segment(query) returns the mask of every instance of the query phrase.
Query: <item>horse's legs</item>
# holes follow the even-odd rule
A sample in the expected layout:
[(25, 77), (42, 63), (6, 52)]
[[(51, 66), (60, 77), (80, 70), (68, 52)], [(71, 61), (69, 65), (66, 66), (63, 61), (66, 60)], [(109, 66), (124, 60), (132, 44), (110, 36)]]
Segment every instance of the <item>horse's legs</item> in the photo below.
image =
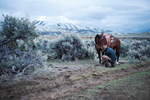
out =
[(120, 63), (119, 62), (120, 51), (120, 47), (121, 43), (119, 39), (118, 38), (117, 42), (112, 45), (113, 50), (115, 51), (116, 50), (117, 61), (116, 64)]
[(119, 62), (119, 49), (115, 47), (112, 49), (116, 52), (117, 60), (116, 64), (120, 63)]
[(99, 64), (101, 64), (101, 53), (99, 48), (97, 44), (95, 44), (96, 52), (97, 50), (99, 60)]
[(101, 55), (99, 51), (98, 55), (99, 57), (99, 63), (101, 66)]
[[(101, 52), (101, 56), (105, 55), (104, 54), (104, 52)], [(102, 65), (104, 64), (102, 60)], [(100, 58), (102, 59), (102, 57)]]
[(117, 62), (116, 61), (117, 65), (119, 63), (119, 59), (120, 53), (119, 54), (120, 48), (117, 48), (116, 50)]
[(102, 55), (104, 55), (104, 52), (102, 52)]

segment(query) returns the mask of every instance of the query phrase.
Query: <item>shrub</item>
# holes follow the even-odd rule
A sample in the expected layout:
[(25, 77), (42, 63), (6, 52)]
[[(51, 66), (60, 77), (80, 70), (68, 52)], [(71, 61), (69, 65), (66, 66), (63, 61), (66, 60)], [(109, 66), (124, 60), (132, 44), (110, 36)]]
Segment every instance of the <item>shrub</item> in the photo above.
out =
[(84, 43), (88, 51), (88, 56), (93, 59), (95, 57), (96, 53), (95, 45), (93, 44), (95, 44), (94, 40), (89, 40), (89, 39), (84, 42)]
[[(10, 48), (9, 50), (8, 46), (3, 46), (1, 47), (0, 48), (0, 58), (1, 62), (0, 62), (3, 67), (4, 64), (5, 67), (8, 67), (6, 66), (5, 65), (7, 65), (4, 63), (9, 62), (10, 58), (10, 56), (9, 56), (11, 53)], [(9, 65), (8, 63), (9, 67), (11, 66)]]
[(138, 50), (141, 55), (144, 56), (148, 56), (146, 57), (150, 58), (150, 45), (145, 46), (147, 47), (142, 46), (140, 50)]
[(21, 18), (21, 19), (7, 15), (5, 17), (3, 14), (4, 19), (5, 20), (1, 22), (2, 30), (0, 32), (1, 37), (0, 44), (1, 45), (9, 44), (10, 42), (11, 46), (17, 46), (18, 44), (17, 45), (17, 40), (22, 40), (26, 42), (32, 42), (35, 37), (39, 37), (38, 36), (36, 33), (35, 24), (34, 22), (30, 22), (30, 20), (26, 18)]
[(135, 41), (131, 43), (130, 49), (128, 53), (128, 54), (129, 63), (133, 62), (131, 63), (141, 61), (146, 61), (149, 57), (150, 59), (150, 50), (149, 52), (150, 48), (150, 41), (145, 40), (141, 41)]
[(34, 53), (34, 48), (35, 50), (36, 46), (33, 41), (37, 36), (38, 38), (37, 32), (36, 34), (36, 29), (34, 21), (32, 22), (30, 22), (30, 20), (26, 18), (19, 18), (21, 19), (11, 16), (8, 15), (4, 16), (3, 14), (4, 19), (5, 20), (0, 23), (1, 27), (0, 34), (0, 71), (5, 74), (7, 74), (6, 70), (12, 71), (12, 67), (14, 66), (20, 70), (18, 71), (20, 72), (24, 72), (24, 70), (30, 67), (31, 69), (33, 66), (37, 66), (37, 64), (43, 65), (42, 64), (42, 60), (40, 60), (40, 56), (39, 56)]
[(128, 53), (128, 57), (136, 60), (136, 59), (140, 60), (141, 56), (141, 55), (138, 51), (132, 50), (131, 49)]
[(141, 46), (141, 49), (135, 50), (131, 50), (128, 52), (128, 56), (129, 60), (133, 59), (132, 63), (134, 60), (146, 61), (149, 57), (150, 59), (150, 47), (148, 44), (147, 47), (145, 47)]
[(88, 49), (84, 42), (82, 40), (80, 36), (76, 34), (70, 33), (71, 34), (67, 33), (64, 33), (60, 35), (60, 37), (59, 35), (57, 39), (53, 40), (49, 43), (49, 48), (50, 46), (49, 51), (52, 55), (53, 53), (53, 57), (56, 58), (58, 58), (64, 60), (68, 60), (83, 59), (93, 57), (94, 59), (93, 55), (94, 57), (94, 53), (90, 51), (88, 51)]
[(144, 40), (141, 42), (141, 44), (143, 47), (147, 47), (147, 45), (150, 45), (150, 41)]
[(42, 40), (42, 44), (41, 44), (43, 52), (47, 53), (45, 52), (47, 52), (48, 40), (44, 39)]
[(30, 50), (27, 52), (21, 52), (17, 49), (16, 48), (15, 52), (17, 56), (16, 55), (16, 60), (18, 60), (19, 64), (18, 68), (19, 66), (19, 71), (24, 73), (25, 68), (26, 69), (28, 69), (32, 68), (33, 69), (37, 67), (42, 67), (43, 66), (43, 62), (40, 56), (41, 55), (38, 55), (34, 54), (32, 50)]
[(121, 44), (120, 51), (120, 56), (122, 57), (126, 57), (128, 54), (130, 45)]

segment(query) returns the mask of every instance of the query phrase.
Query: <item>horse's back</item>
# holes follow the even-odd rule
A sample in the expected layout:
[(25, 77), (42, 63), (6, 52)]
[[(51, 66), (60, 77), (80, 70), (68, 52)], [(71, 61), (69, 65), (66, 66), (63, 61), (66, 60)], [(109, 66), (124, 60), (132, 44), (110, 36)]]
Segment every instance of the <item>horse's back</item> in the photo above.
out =
[[(112, 35), (108, 34), (106, 35), (105, 35), (107, 42), (108, 47), (111, 47), (111, 36)], [(121, 43), (120, 39), (119, 39), (116, 37), (114, 37), (113, 42), (114, 43), (118, 44), (116, 46), (120, 48)]]

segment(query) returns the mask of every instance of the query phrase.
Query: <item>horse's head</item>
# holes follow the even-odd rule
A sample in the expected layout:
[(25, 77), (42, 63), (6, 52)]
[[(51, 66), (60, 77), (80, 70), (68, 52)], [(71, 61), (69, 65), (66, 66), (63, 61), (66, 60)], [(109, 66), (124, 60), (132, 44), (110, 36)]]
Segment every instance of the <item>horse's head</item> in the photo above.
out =
[(98, 33), (95, 37), (95, 44), (97, 45), (96, 48), (101, 49), (102, 49), (103, 46), (107, 44), (106, 39), (102, 31), (102, 34), (99, 35)]

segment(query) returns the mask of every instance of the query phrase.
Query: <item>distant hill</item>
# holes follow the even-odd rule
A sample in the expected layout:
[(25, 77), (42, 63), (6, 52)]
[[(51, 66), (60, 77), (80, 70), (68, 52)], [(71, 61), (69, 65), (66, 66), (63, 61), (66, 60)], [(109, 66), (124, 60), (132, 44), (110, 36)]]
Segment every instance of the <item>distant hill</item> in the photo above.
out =
[(38, 31), (39, 34), (43, 35), (47, 35), (56, 36), (64, 32), (69, 33), (73, 32), (74, 33), (80, 34), (82, 36), (86, 35), (91, 36), (95, 36), (97, 34), (101, 34), (103, 32), (106, 34), (112, 34), (117, 35), (122, 34), (124, 33), (114, 32), (113, 32), (110, 30), (103, 29), (99, 28), (89, 27), (85, 27), (80, 25), (76, 25), (69, 23), (54, 23), (52, 24), (47, 22), (41, 21), (37, 21), (36, 24)]
[(69, 23), (51, 23), (43, 21), (36, 21), (36, 25), (38, 30), (38, 33), (42, 35), (57, 36), (60, 34), (65, 33), (76, 33), (80, 35), (81, 36), (90, 36), (94, 37), (97, 34), (102, 34), (100, 33), (104, 32), (104, 34), (111, 34), (117, 37), (150, 37), (150, 32), (140, 33), (126, 33), (114, 32), (110, 30), (98, 28), (90, 27), (85, 27), (80, 25), (76, 25)]

